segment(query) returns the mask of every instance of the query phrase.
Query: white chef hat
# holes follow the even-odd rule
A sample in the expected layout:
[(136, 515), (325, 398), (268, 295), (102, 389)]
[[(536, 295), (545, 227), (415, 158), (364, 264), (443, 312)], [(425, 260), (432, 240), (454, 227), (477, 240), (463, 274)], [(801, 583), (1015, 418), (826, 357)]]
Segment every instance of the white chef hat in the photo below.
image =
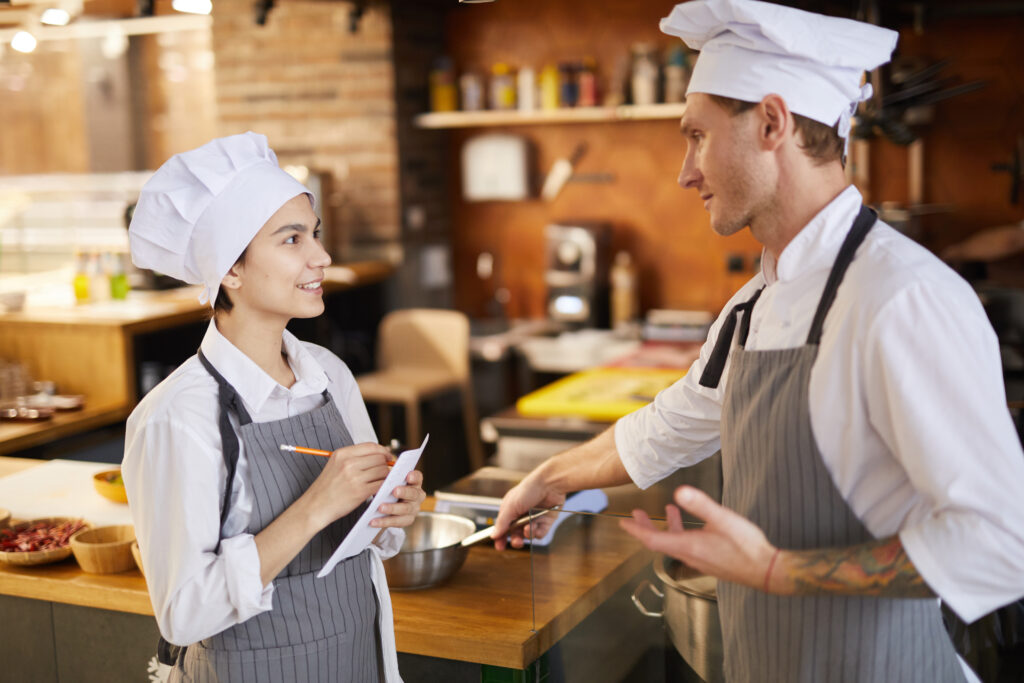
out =
[(686, 93), (706, 93), (757, 103), (770, 93), (782, 96), (791, 111), (829, 126), (839, 123), (840, 137), (848, 138), (851, 117), (858, 103), (871, 97), (871, 84), (861, 85), (863, 73), (889, 61), (899, 35), (895, 31), (848, 19), (830, 17), (756, 0), (694, 0), (676, 6), (660, 23), (661, 32), (680, 37), (689, 47), (700, 51)]
[(314, 202), (313, 196), (305, 186), (281, 169), (264, 135), (248, 132), (214, 140), (196, 149), (173, 156), (161, 166), (143, 187), (129, 228), (130, 251), (135, 265), (174, 277), (187, 283), (206, 285), (198, 300), (212, 306), (222, 280), (266, 221), (289, 200), (304, 192)]

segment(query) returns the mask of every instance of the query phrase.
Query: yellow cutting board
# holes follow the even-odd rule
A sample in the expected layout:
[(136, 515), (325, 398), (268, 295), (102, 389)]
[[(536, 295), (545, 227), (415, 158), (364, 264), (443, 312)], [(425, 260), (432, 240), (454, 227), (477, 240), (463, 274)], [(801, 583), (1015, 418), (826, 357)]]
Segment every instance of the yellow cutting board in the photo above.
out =
[(649, 403), (658, 392), (677, 381), (687, 373), (684, 369), (604, 367), (577, 372), (524, 396), (517, 401), (516, 408), (521, 414), (531, 417), (575, 416), (598, 421), (613, 421)]

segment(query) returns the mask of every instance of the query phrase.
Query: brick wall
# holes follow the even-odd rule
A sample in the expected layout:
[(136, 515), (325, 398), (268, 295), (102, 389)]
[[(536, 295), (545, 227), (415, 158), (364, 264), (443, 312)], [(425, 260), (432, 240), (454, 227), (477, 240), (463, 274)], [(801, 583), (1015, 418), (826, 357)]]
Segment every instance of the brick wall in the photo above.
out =
[(387, 7), (376, 3), (366, 9), (354, 34), (348, 30), (353, 3), (279, 0), (262, 27), (256, 24), (252, 0), (218, 0), (213, 7), (213, 31), (219, 135), (227, 135), (251, 130), (266, 134), (282, 165), (299, 164), (331, 174), (333, 189), (323, 208), (326, 227), (325, 240), (337, 261), (382, 254), (399, 239), (398, 186), (398, 157), (395, 128), (394, 78), (390, 13)]

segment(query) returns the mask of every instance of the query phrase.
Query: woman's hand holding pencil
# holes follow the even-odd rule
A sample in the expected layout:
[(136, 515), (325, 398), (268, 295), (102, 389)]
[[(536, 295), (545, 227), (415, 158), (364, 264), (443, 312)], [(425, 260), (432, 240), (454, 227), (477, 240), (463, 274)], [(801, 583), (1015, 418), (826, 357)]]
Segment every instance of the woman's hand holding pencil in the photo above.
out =
[[(325, 450), (292, 445), (280, 444), (279, 447), (281, 451), (292, 452), (328, 457), (332, 455), (332, 451)], [(389, 461), (386, 465), (389, 467), (393, 466), (394, 461)]]

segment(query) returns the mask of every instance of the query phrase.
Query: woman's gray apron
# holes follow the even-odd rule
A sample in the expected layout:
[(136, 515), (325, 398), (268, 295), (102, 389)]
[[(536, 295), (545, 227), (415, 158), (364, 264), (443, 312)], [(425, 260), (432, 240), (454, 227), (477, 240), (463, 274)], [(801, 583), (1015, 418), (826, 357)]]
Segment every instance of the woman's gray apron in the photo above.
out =
[[(384, 679), (377, 622), (378, 608), (371, 577), (371, 550), (339, 563), (330, 575), (320, 580), (315, 576), (365, 509), (365, 504), (320, 531), (274, 580), (272, 608), (177, 653), (170, 680), (202, 683), (323, 682), (373, 683)], [(230, 492), (238, 457), (238, 443), (228, 418), (229, 411), (237, 414), (248, 463), (254, 506), (247, 532), (256, 535), (304, 493), (326, 465), (326, 457), (279, 451), (280, 444), (294, 444), (331, 451), (354, 443), (329, 392), (324, 391), (325, 404), (308, 412), (281, 420), (254, 424), (235, 391), (200, 352), (199, 359), (218, 383), (221, 408), (220, 427), (229, 474), (222, 514), (222, 524), (230, 504)]]
[[(761, 289), (747, 302), (736, 306), (727, 319), (700, 382), (703, 386), (717, 387), (727, 356), (731, 366), (722, 412), (723, 503), (760, 527), (774, 546), (796, 550), (848, 546), (875, 540), (839, 493), (822, 459), (811, 428), (809, 408), (809, 382), (826, 316), (853, 255), (876, 220), (875, 213), (863, 206), (835, 260), (804, 347), (780, 350), (748, 351), (744, 348), (752, 311)], [(902, 683), (960, 682), (965, 680), (935, 599), (906, 599), (829, 595), (778, 596), (729, 582), (719, 581), (718, 596), (724, 640), (726, 678), (731, 682), (804, 682), (809, 683), (898, 681)], [(744, 313), (736, 348), (731, 349), (738, 314)]]

